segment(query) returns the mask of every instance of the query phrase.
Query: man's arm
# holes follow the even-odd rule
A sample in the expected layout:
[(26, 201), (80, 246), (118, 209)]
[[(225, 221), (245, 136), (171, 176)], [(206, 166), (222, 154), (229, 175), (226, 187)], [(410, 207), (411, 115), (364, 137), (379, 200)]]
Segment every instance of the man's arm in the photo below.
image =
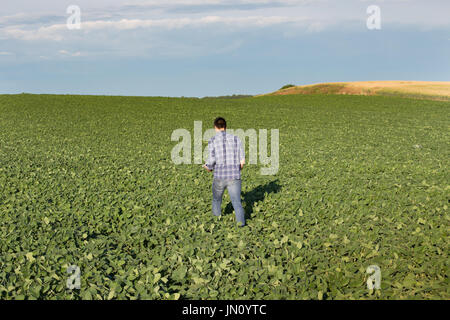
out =
[(237, 142), (238, 146), (239, 153), (240, 167), (241, 171), (243, 169), (245, 162), (245, 152), (242, 144), (240, 139), (238, 138)]
[(203, 167), (204, 168), (209, 172), (213, 171), (214, 169), (215, 163), (216, 163), (214, 146), (213, 142), (210, 140), (208, 143), (209, 155), (208, 160)]

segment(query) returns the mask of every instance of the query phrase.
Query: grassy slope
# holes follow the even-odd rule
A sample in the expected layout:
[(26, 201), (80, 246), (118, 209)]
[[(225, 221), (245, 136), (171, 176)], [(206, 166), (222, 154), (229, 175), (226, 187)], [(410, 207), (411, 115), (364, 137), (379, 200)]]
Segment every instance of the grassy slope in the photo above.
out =
[[(372, 264), (380, 265), (382, 272), (381, 298), (429, 298), (448, 299), (449, 165), (449, 103), (371, 96), (276, 96), (232, 100), (74, 96), (0, 95), (0, 253), (0, 298), (144, 298), (174, 298), (178, 292), (182, 298), (235, 298), (314, 299), (371, 298), (365, 284), (365, 269)], [(219, 114), (227, 118), (231, 128), (278, 128), (280, 132), (280, 172), (275, 176), (259, 176), (259, 166), (247, 166), (243, 172), (243, 195), (245, 210), (251, 218), (246, 229), (236, 230), (229, 205), (221, 222), (211, 215), (210, 176), (197, 165), (176, 166), (170, 161), (170, 151), (175, 144), (170, 138), (174, 128), (193, 129), (193, 120), (203, 120), (206, 127)], [(77, 264), (82, 270), (82, 289), (72, 294), (65, 289), (67, 264)], [(223, 207), (230, 201), (227, 195)]]
[(414, 81), (367, 81), (363, 82), (353, 82), (327, 83), (301, 86), (297, 86), (285, 89), (279, 90), (268, 95), (312, 94), (338, 94), (361, 95), (383, 95), (425, 99), (440, 100), (450, 100), (450, 82), (436, 82)]

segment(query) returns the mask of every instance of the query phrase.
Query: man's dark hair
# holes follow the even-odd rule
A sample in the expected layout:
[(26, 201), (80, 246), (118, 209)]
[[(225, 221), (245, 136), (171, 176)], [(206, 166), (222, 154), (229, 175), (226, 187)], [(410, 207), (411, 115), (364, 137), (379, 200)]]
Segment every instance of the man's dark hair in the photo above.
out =
[(220, 117), (219, 117), (214, 120), (214, 126), (218, 128), (219, 129), (226, 129), (226, 120), (224, 118)]

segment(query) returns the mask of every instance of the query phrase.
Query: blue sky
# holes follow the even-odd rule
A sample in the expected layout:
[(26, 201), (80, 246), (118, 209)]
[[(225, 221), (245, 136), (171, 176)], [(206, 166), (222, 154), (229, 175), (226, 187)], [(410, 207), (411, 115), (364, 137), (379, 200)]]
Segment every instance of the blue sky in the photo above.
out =
[[(287, 83), (302, 84), (325, 82), (375, 80), (405, 80), (450, 81), (450, 1), (446, 0), (272, 0), (95, 0), (47, 1), (15, 0), (0, 4), (0, 93), (59, 93), (160, 96), (205, 96), (235, 94), (255, 94), (273, 91)], [(77, 5), (81, 10), (81, 30), (68, 30), (66, 23), (69, 16), (66, 12), (68, 5)], [(369, 30), (365, 24), (369, 16), (366, 11), (369, 5), (377, 5), (381, 11), (381, 30)]]

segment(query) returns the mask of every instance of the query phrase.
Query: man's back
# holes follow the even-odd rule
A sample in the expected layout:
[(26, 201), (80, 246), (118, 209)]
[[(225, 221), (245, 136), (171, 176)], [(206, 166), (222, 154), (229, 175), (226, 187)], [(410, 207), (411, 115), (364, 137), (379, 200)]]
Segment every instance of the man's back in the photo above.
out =
[(219, 131), (215, 136), (210, 139), (208, 143), (209, 151), (209, 156), (207, 166), (209, 169), (214, 170), (214, 178), (219, 179), (240, 179), (241, 177), (240, 173), (241, 163), (245, 158), (244, 151), (240, 139), (236, 136), (229, 134), (225, 131)]

